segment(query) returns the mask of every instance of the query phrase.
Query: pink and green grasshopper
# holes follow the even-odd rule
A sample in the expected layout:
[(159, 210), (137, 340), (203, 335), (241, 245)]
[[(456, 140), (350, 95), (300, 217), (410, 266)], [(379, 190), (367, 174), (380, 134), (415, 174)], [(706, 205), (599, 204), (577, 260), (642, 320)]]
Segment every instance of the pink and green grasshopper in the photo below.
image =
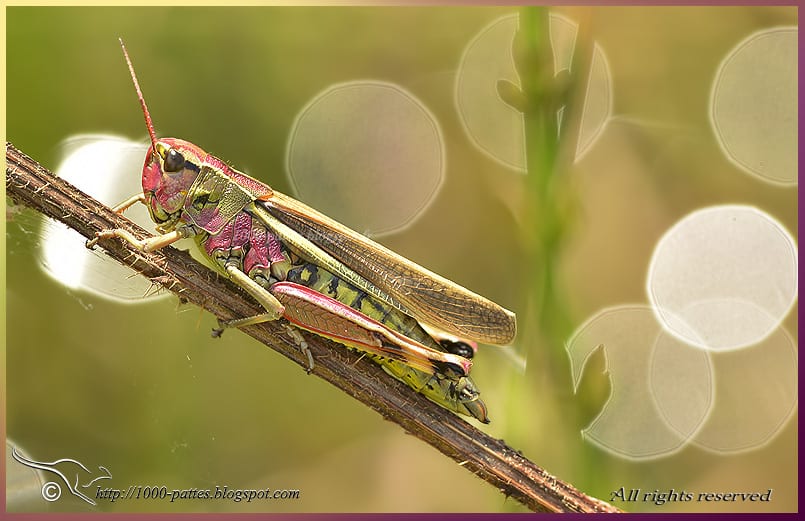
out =
[[(143, 191), (114, 208), (120, 213), (139, 202), (147, 207), (160, 235), (140, 241), (122, 229), (100, 231), (88, 246), (115, 236), (144, 251), (153, 251), (192, 236), (213, 265), (253, 297), (266, 309), (264, 314), (219, 323), (218, 335), (225, 327), (240, 327), (279, 319), (363, 353), (393, 375), (444, 408), (488, 422), (486, 407), (469, 375), (476, 342), (507, 344), (515, 337), (516, 325), (514, 314), (492, 302), (413, 263), (305, 205), (236, 170), (192, 143), (176, 138), (158, 139), (132, 64), (121, 39), (122, 48), (142, 108), (151, 143), (142, 172)], [(308, 371), (314, 368), (313, 358), (301, 333), (289, 326), (292, 335), (308, 358)]]

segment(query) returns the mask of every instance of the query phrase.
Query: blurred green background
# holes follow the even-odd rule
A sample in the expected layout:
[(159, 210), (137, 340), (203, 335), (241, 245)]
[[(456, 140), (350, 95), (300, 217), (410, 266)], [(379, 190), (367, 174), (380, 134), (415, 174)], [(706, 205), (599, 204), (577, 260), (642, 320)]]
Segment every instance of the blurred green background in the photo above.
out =
[[(104, 511), (173, 511), (198, 510), (295, 512), (346, 511), (522, 511), (522, 507), (419, 440), (239, 332), (230, 332), (218, 341), (209, 337), (214, 318), (173, 298), (146, 305), (126, 306), (64, 289), (42, 273), (36, 262), (38, 218), (27, 210), (7, 222), (6, 434), (36, 460), (72, 457), (92, 468), (103, 465), (114, 474), (110, 486), (165, 485), (170, 489), (210, 487), (300, 489), (302, 500), (263, 503), (131, 501), (99, 504)], [(446, 180), (435, 202), (409, 229), (381, 240), (386, 246), (517, 312), (521, 330), (536, 319), (524, 308), (529, 289), (520, 276), (529, 270), (520, 237), (527, 224), (518, 220), (525, 176), (508, 170), (476, 149), (465, 135), (453, 101), (455, 76), (463, 49), (486, 24), (517, 9), (468, 7), (230, 8), (7, 8), (7, 139), (46, 166), (57, 166), (60, 141), (75, 134), (104, 132), (140, 139), (146, 132), (116, 38), (124, 38), (135, 65), (159, 135), (185, 138), (282, 191), (290, 191), (283, 171), (285, 148), (295, 115), (315, 95), (334, 83), (368, 78), (397, 83), (423, 101), (440, 123), (446, 145)], [(606, 53), (613, 76), (614, 115), (600, 139), (571, 172), (575, 213), (561, 258), (558, 288), (575, 327), (602, 307), (645, 300), (645, 273), (655, 242), (678, 218), (702, 206), (726, 203), (752, 204), (771, 213), (797, 237), (797, 189), (770, 186), (745, 175), (724, 158), (708, 126), (707, 103), (714, 72), (729, 49), (758, 28), (797, 24), (797, 8), (601, 8), (593, 8), (593, 37)], [(494, 423), (482, 429), (504, 440), (553, 474), (604, 500), (618, 487), (707, 491), (774, 491), (773, 511), (797, 509), (796, 417), (765, 447), (741, 455), (718, 456), (690, 446), (672, 457), (641, 463), (621, 460), (583, 442), (579, 433), (608, 398), (606, 377), (588, 372), (584, 396), (573, 396), (563, 347), (515, 344), (518, 353), (529, 358), (526, 373), (494, 347), (482, 347), (473, 370)], [(617, 504), (620, 508), (651, 511), (769, 509), (763, 504)], [(90, 506), (69, 497), (53, 503), (36, 502), (25, 509), (86, 510)], [(797, 338), (796, 305), (783, 325)], [(573, 19), (572, 8), (555, 9)]]

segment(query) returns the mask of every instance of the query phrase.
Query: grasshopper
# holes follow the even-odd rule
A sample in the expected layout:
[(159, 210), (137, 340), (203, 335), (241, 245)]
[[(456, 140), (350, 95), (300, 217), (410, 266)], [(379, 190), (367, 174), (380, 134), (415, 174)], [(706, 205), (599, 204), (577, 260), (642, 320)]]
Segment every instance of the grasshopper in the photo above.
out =
[[(121, 38), (120, 42), (142, 110), (151, 142), (142, 171), (142, 191), (114, 208), (119, 214), (138, 202), (146, 205), (160, 235), (141, 240), (121, 229), (99, 231), (87, 246), (116, 237), (143, 251), (154, 251), (185, 238), (193, 238), (213, 265), (259, 302), (266, 312), (256, 316), (220, 322), (216, 334), (228, 327), (240, 327), (284, 318), (288, 323), (363, 353), (391, 374), (441, 406), (488, 423), (487, 411), (469, 374), (477, 342), (508, 344), (517, 332), (514, 313), (402, 257), (307, 206), (234, 169), (192, 143), (176, 138), (158, 139), (128, 52)], [(287, 328), (308, 358), (308, 372), (314, 368), (314, 361), (303, 336), (293, 327)]]

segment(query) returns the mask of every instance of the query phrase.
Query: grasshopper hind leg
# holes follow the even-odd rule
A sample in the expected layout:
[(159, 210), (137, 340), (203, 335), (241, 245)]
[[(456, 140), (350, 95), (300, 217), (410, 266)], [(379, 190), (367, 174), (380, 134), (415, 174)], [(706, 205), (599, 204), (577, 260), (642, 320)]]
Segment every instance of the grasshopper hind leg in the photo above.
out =
[(469, 359), (473, 358), (477, 349), (472, 346), (468, 341), (448, 339), (440, 339), (439, 344), (448, 352)]
[(297, 344), (302, 352), (307, 356), (308, 361), (308, 365), (306, 369), (307, 374), (311, 373), (314, 367), (314, 359), (307, 343), (301, 333), (298, 329), (289, 324), (284, 324), (287, 331)]
[[(212, 329), (212, 336), (216, 337), (220, 337), (225, 329), (230, 328), (238, 328), (276, 320), (271, 313), (262, 314), (244, 318), (224, 321), (218, 319), (218, 328)], [(289, 324), (284, 324), (285, 328), (289, 335), (298, 346), (304, 355), (307, 357), (308, 363), (305, 369), (309, 375), (315, 367), (314, 359), (306, 341), (298, 329)]]

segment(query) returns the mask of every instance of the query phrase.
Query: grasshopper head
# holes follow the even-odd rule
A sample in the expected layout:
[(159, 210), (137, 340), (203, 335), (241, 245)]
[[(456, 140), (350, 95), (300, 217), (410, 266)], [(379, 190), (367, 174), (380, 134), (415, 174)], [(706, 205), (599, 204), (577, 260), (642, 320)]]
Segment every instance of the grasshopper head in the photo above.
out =
[(148, 209), (153, 221), (169, 230), (175, 225), (182, 213), (188, 193), (200, 170), (201, 165), (207, 155), (201, 148), (184, 140), (173, 138), (163, 138), (155, 141), (146, 156), (142, 174), (142, 185)]

